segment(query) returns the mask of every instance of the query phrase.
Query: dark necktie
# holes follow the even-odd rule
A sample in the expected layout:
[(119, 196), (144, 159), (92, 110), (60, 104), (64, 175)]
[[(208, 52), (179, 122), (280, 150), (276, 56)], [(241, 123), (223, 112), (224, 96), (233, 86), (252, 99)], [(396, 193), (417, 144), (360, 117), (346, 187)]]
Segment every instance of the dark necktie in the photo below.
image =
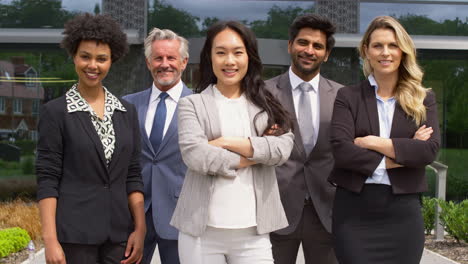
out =
[(314, 144), (313, 140), (314, 130), (313, 124), (312, 113), (310, 98), (308, 92), (312, 90), (313, 88), (311, 84), (307, 82), (304, 82), (299, 85), (301, 92), (299, 99), (298, 110), (299, 111), (298, 118), (298, 123), (300, 130), (301, 136), (306, 154), (308, 156), (313, 148)]
[(166, 118), (167, 110), (165, 102), (165, 100), (168, 96), (167, 92), (162, 92), (158, 97), (160, 100), (157, 106), (157, 107), (153, 122), (151, 132), (149, 139), (153, 147), (155, 154), (158, 150), (163, 138), (163, 134)]

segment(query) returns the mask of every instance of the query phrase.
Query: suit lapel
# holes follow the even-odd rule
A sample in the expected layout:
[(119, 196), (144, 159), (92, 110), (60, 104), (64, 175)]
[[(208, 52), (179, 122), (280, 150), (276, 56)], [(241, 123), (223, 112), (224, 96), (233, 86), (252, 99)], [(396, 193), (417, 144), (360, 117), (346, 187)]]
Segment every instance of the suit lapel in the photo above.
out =
[(301, 153), (304, 158), (306, 157), (305, 151), (299, 127), (297, 120), (297, 114), (294, 107), (294, 103), (292, 93), (292, 89), (289, 77), (289, 71), (280, 76), (278, 81), (277, 86), (279, 92), (278, 96), (276, 96), (283, 106), (289, 113), (293, 122), (293, 132), (295, 137), (294, 142), (295, 146)]
[(118, 164), (119, 159), (120, 155), (119, 154), (122, 150), (122, 144), (123, 131), (122, 120), (121, 116), (122, 114), (119, 110), (114, 110), (114, 112), (112, 116), (112, 124), (114, 129), (115, 139), (115, 145), (111, 161), (109, 165), (109, 171), (112, 171), (116, 164)]
[(208, 140), (212, 140), (221, 137), (221, 133), (220, 120), (218, 110), (217, 108), (212, 85), (208, 87), (200, 94), (205, 108), (206, 114), (208, 116), (209, 124), (210, 128), (206, 133)]
[(141, 136), (141, 140), (151, 151), (155, 152), (153, 149), (152, 145), (149, 140), (149, 136), (147, 134), (145, 126), (147, 112), (151, 95), (151, 88), (152, 90), (151, 86), (150, 88), (144, 91), (139, 97), (134, 104), (137, 109), (139, 121), (140, 132)]
[[(174, 114), (167, 130), (164, 137), (158, 150), (156, 150), (156, 155), (164, 149), (164, 148), (174, 135), (177, 134), (177, 113), (178, 107), (177, 105)], [(185, 84), (183, 84), (183, 90), (182, 88), (181, 98), (186, 96), (192, 94), (192, 91), (185, 86)]]
[(375, 90), (370, 84), (368, 80), (363, 83), (363, 94), (367, 112), (371, 129), (371, 133), (374, 135), (379, 136), (380, 134), (379, 126), (379, 122), (376, 98), (375, 94)]
[(329, 134), (327, 133), (325, 124), (321, 121), (327, 120), (331, 120), (332, 110), (333, 112), (334, 99), (333, 90), (328, 81), (320, 75), (318, 91), (319, 90), (318, 96), (319, 96), (317, 101), (319, 105), (318, 107), (319, 111), (319, 130), (315, 133), (317, 133), (317, 138), (316, 143), (310, 154), (309, 153), (309, 159), (313, 151), (320, 151), (322, 145), (329, 141), (328, 140)]
[(97, 152), (100, 160), (103, 165), (107, 170), (107, 162), (105, 158), (104, 151), (102, 144), (89, 116), (88, 112), (75, 112), (77, 113), (73, 113), (79, 118), (80, 122), (87, 134), (93, 142)]

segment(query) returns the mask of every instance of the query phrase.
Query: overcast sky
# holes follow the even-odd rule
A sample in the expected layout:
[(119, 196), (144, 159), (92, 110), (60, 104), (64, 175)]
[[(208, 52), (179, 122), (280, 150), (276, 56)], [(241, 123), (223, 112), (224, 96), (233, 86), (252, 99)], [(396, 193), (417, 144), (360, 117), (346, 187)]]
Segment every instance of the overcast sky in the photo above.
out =
[[(165, 0), (178, 9), (182, 9), (202, 19), (209, 16), (215, 16), (224, 19), (231, 19), (246, 20), (250, 21), (255, 20), (266, 19), (268, 10), (274, 5), (277, 5), (283, 8), (289, 6), (298, 6), (302, 8), (307, 8), (313, 5), (313, 1), (257, 1), (235, 0)], [(454, 19), (458, 17), (464, 22), (468, 17), (468, 5), (446, 5), (424, 4), (390, 4), (362, 3), (360, 9), (360, 31), (364, 31), (370, 21), (376, 16), (394, 14), (398, 16), (408, 14), (425, 15), (434, 20), (439, 21), (447, 19)], [(66, 9), (87, 12), (92, 12), (96, 3), (101, 4), (101, 0), (62, 0), (62, 6)], [(0, 0), (0, 3), (11, 2), (11, 0)], [(149, 0), (150, 4), (154, 1)], [(455, 0), (467, 2), (463, 0)]]

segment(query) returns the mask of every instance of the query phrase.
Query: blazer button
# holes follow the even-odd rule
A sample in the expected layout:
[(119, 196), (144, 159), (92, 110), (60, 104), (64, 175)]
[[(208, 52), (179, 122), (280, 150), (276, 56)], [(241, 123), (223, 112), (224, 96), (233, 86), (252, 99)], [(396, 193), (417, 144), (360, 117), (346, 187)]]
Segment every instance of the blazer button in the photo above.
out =
[(153, 160), (153, 164), (156, 165), (157, 164), (157, 160)]
[(109, 184), (104, 184), (103, 188), (104, 186), (104, 189), (109, 189)]

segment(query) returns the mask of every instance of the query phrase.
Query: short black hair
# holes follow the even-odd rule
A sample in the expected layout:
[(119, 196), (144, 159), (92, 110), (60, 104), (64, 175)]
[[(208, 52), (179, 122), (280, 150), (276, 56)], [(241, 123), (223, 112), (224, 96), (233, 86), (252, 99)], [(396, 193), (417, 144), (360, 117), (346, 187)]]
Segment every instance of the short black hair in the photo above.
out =
[(111, 59), (113, 63), (118, 60), (126, 54), (129, 51), (126, 34), (122, 30), (118, 22), (107, 15), (92, 15), (86, 12), (85, 14), (76, 16), (65, 23), (63, 35), (65, 35), (61, 43), (61, 47), (65, 49), (70, 56), (75, 56), (79, 45), (82, 40), (94, 40), (100, 43), (104, 43), (109, 45), (111, 52)]
[(306, 28), (310, 28), (322, 31), (327, 36), (326, 50), (329, 51), (333, 48), (335, 44), (335, 40), (333, 35), (336, 31), (336, 27), (330, 20), (325, 17), (316, 14), (308, 13), (297, 17), (293, 22), (289, 28), (289, 40), (290, 42), (294, 41), (298, 34), (301, 29)]

